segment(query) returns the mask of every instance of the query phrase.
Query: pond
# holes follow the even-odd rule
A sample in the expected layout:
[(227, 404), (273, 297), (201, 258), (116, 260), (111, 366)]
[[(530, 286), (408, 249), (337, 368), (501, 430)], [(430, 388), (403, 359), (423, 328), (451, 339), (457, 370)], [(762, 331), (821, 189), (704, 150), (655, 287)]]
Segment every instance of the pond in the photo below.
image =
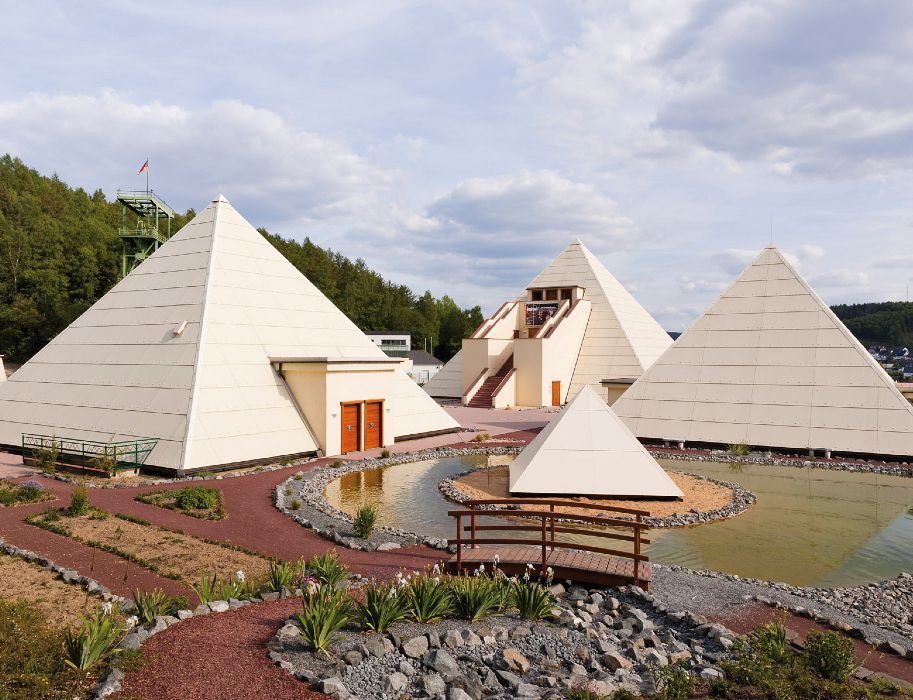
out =
[[(892, 578), (902, 571), (913, 571), (913, 478), (908, 478), (817, 469), (703, 462), (660, 462), (665, 468), (701, 474), (741, 484), (759, 496), (756, 505), (738, 517), (688, 528), (650, 530), (647, 552), (653, 561), (699, 569), (709, 569), (792, 584), (828, 587), (857, 585)], [(454, 537), (455, 524), (446, 512), (456, 507), (442, 496), (437, 487), (440, 480), (473, 466), (509, 464), (513, 457), (470, 456), (390, 466), (347, 475), (327, 485), (326, 496), (332, 505), (352, 514), (361, 503), (372, 503), (378, 509), (378, 523), (436, 537)]]

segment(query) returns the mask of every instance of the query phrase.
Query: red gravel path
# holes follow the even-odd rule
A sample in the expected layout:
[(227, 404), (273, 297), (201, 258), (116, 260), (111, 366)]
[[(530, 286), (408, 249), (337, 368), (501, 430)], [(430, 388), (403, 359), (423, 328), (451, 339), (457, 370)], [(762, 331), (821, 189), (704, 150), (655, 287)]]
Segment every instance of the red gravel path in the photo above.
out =
[(267, 698), (271, 700), (292, 700), (325, 698), (323, 694), (307, 690), (307, 686), (273, 664), (265, 654), (265, 645), (300, 604), (298, 598), (253, 605), (226, 613), (192, 618), (168, 629), (153, 637), (143, 645), (144, 657), (147, 661), (139, 671), (128, 674), (123, 683), (123, 691), (111, 697), (151, 700), (247, 700), (255, 698)]
[(41, 479), (44, 484), (60, 498), (52, 501), (13, 507), (0, 507), (0, 535), (6, 542), (35, 552), (47, 557), (59, 565), (71, 568), (82, 574), (95, 579), (116, 593), (125, 597), (132, 597), (133, 590), (137, 588), (145, 590), (160, 588), (174, 595), (185, 595), (192, 601), (197, 600), (192, 591), (181, 583), (162, 577), (112, 554), (83, 545), (69, 538), (55, 534), (25, 523), (23, 519), (30, 514), (65, 505), (72, 487), (57, 481)]

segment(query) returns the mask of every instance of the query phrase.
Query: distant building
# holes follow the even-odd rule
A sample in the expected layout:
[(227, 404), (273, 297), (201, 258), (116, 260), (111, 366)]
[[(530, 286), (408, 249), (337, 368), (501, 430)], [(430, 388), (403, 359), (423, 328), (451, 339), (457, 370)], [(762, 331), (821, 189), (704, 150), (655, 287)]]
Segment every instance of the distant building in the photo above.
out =
[(368, 331), (364, 334), (389, 357), (405, 358), (409, 356), (409, 352), (411, 348), (411, 333), (406, 331), (375, 330), (377, 331)]
[(420, 350), (413, 350), (408, 353), (408, 358), (412, 363), (412, 369), (408, 372), (418, 384), (423, 385), (438, 373), (444, 365), (444, 362), (438, 359), (426, 351)]

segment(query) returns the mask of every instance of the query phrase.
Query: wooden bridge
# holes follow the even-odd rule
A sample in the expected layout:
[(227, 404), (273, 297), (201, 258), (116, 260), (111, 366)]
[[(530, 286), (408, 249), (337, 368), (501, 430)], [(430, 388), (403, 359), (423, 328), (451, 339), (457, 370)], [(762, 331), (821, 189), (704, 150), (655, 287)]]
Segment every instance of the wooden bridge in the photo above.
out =
[[(456, 519), (456, 538), (448, 541), (458, 549), (446, 564), (450, 572), (464, 572), (477, 569), (480, 564), (491, 565), (497, 556), (499, 569), (509, 574), (523, 574), (531, 563), (538, 574), (551, 567), (555, 580), (565, 579), (599, 585), (614, 586), (633, 584), (647, 590), (652, 579), (652, 569), (647, 556), (642, 553), (642, 545), (651, 542), (641, 532), (649, 528), (641, 520), (650, 515), (648, 511), (563, 500), (529, 499), (488, 499), (465, 501), (462, 509), (449, 511), (448, 515)], [(563, 541), (555, 535), (574, 535), (631, 542), (633, 551), (626, 551), (594, 544)], [(604, 513), (600, 515), (581, 515), (556, 512), (557, 507), (584, 509)], [(510, 507), (516, 505), (535, 505), (536, 509), (526, 510)], [(612, 517), (610, 513), (621, 513), (632, 517), (628, 519)], [(502, 506), (497, 509), (480, 509), (488, 505)], [(508, 522), (490, 522), (491, 517)], [(501, 533), (491, 537), (486, 533)], [(536, 532), (538, 537), (525, 534)], [(516, 536), (502, 533), (520, 533)]]

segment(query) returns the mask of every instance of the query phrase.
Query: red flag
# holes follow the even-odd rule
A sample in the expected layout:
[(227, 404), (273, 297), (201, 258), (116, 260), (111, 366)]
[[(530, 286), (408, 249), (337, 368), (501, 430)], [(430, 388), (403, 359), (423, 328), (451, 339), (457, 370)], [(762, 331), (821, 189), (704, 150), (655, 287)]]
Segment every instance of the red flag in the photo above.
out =
[(137, 174), (140, 174), (149, 169), (149, 163), (148, 158), (144, 163), (139, 170)]

